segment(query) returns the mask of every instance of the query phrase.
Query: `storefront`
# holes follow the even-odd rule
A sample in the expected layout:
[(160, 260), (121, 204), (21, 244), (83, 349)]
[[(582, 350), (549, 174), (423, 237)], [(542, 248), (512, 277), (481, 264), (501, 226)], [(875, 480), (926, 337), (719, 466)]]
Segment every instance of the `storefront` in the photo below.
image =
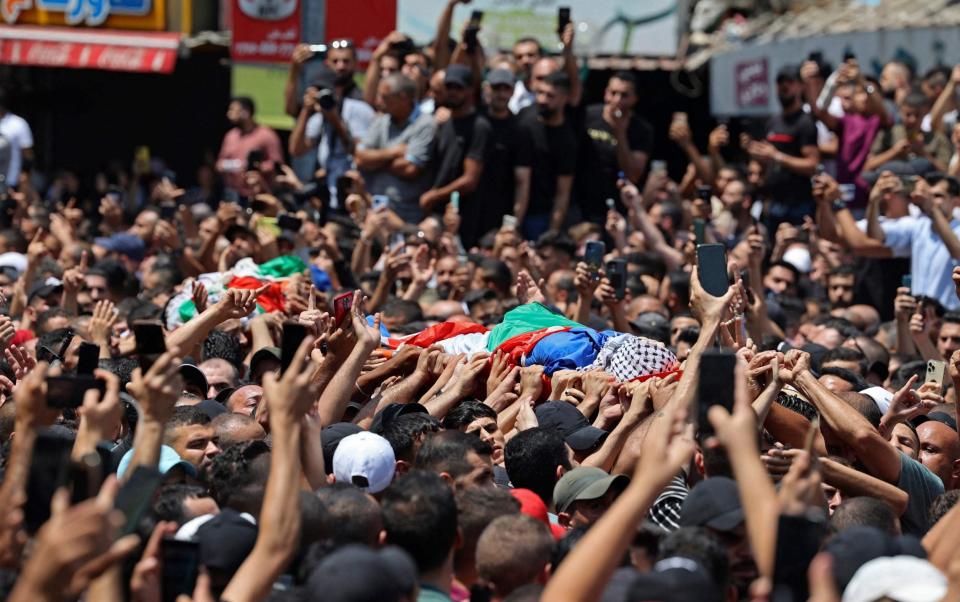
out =
[(104, 168), (107, 161), (129, 166), (135, 148), (146, 145), (154, 156), (164, 157), (185, 184), (194, 178), (190, 172), (208, 153), (216, 151), (226, 126), (224, 114), (231, 85), (225, 37), (212, 32), (220, 30), (216, 2), (181, 0), (5, 0), (0, 3), (0, 85), (10, 94), (12, 109), (27, 119), (34, 131), (36, 159), (42, 171), (52, 166), (88, 172)]

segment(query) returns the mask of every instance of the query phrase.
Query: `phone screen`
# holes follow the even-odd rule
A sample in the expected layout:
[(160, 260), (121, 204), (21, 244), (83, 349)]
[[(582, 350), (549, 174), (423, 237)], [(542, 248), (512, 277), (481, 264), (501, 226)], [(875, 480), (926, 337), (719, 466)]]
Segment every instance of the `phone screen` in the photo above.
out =
[(606, 263), (606, 270), (607, 276), (615, 292), (615, 299), (620, 300), (625, 299), (626, 289), (626, 262), (622, 259), (614, 259)]
[(280, 214), (277, 219), (277, 224), (281, 230), (287, 230), (295, 232), (299, 231), (303, 223), (302, 219), (290, 214)]
[(605, 244), (601, 241), (588, 241), (586, 244), (584, 254), (584, 260), (588, 265), (592, 272), (597, 272), (603, 264), (603, 258), (606, 253)]
[(715, 297), (722, 297), (727, 291), (730, 285), (726, 262), (725, 247), (721, 244), (702, 244), (697, 246), (697, 253), (698, 273), (701, 285), (706, 292)]
[(141, 322), (134, 322), (132, 328), (136, 343), (136, 353), (142, 370), (145, 371), (155, 362), (158, 356), (166, 351), (165, 342), (162, 326), (159, 322), (147, 321)]
[(86, 342), (82, 342), (78, 351), (77, 375), (92, 375), (94, 371), (97, 367), (99, 362), (100, 346), (94, 343)]
[(50, 517), (50, 505), (53, 494), (62, 481), (59, 477), (63, 468), (69, 464), (70, 453), (73, 446), (73, 440), (43, 430), (38, 434), (33, 450), (28, 473), (26, 490), (27, 500), (23, 508), (24, 514), (24, 528), (28, 534), (34, 534)]
[(281, 350), (281, 369), (284, 373), (291, 363), (299, 347), (304, 339), (307, 335), (307, 330), (305, 326), (294, 322), (285, 322), (282, 329)]
[(51, 376), (46, 378), (47, 392), (47, 403), (49, 407), (62, 409), (71, 408), (77, 408), (81, 406), (86, 392), (91, 389), (98, 389), (102, 397), (106, 389), (106, 382), (91, 375), (79, 375)]
[(694, 235), (695, 237), (695, 243), (699, 245), (705, 243), (705, 219), (697, 218), (693, 220)]
[(734, 372), (736, 357), (731, 351), (710, 349), (704, 352), (701, 358), (698, 392), (698, 426), (701, 440), (714, 434), (713, 428), (707, 417), (709, 408), (714, 405), (721, 405), (731, 412), (734, 404)]
[(179, 595), (192, 596), (195, 587), (199, 566), (199, 543), (194, 541), (187, 541), (170, 538), (164, 538), (161, 543), (162, 573), (161, 589), (163, 602), (175, 602)]
[(335, 323), (339, 325), (350, 312), (352, 306), (353, 292), (346, 292), (334, 298), (333, 302)]

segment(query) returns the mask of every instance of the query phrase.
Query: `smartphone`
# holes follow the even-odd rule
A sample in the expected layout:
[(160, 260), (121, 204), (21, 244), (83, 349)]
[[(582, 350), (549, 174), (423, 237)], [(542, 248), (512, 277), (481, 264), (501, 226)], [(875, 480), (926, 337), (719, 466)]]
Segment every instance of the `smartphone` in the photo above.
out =
[(142, 371), (146, 372), (159, 356), (166, 351), (164, 335), (162, 327), (160, 323), (155, 321), (138, 321), (133, 323), (132, 328), (136, 343), (136, 354)]
[(160, 485), (164, 476), (155, 468), (140, 465), (136, 467), (130, 477), (120, 488), (114, 502), (114, 507), (122, 512), (125, 520), (121, 535), (127, 535), (135, 531), (143, 514), (150, 505), (156, 490)]
[(705, 235), (705, 221), (701, 218), (695, 218), (693, 221), (693, 225), (695, 240), (696, 245), (706, 244)]
[(614, 259), (606, 262), (606, 274), (615, 292), (615, 298), (618, 300), (624, 300), (626, 293), (626, 286), (627, 272), (626, 261), (622, 259)]
[(707, 203), (711, 202), (712, 192), (712, 188), (709, 186), (698, 186), (697, 191), (697, 195), (699, 199)]
[(78, 352), (78, 362), (76, 371), (78, 375), (92, 375), (94, 371), (98, 366), (100, 351), (100, 345), (93, 343), (84, 341), (80, 345)]
[(906, 274), (902, 276), (901, 283), (901, 287), (907, 288), (908, 290), (912, 291), (912, 274)]
[(502, 218), (502, 222), (501, 229), (511, 229), (516, 230), (518, 223), (518, 219), (513, 215), (508, 214), (504, 214)]
[(916, 181), (917, 180), (916, 176), (905, 176), (901, 178), (901, 185), (902, 183), (903, 194), (908, 196), (912, 195), (915, 189)]
[(352, 301), (354, 293), (350, 291), (341, 294), (334, 298), (333, 302), (335, 323), (339, 325), (350, 312), (352, 308)]
[(262, 214), (269, 210), (269, 205), (265, 202), (261, 200), (254, 200), (250, 202), (250, 210), (255, 213), (260, 213)]
[(571, 21), (571, 14), (570, 7), (564, 6), (558, 7), (558, 24), (557, 29), (558, 35), (562, 35), (562, 34), (566, 27)]
[(248, 152), (247, 159), (246, 171), (259, 170), (266, 157), (263, 151), (255, 149)]
[(658, 172), (667, 172), (667, 165), (666, 161), (659, 160), (655, 160), (651, 161), (651, 165), (650, 169), (651, 173)]
[(302, 342), (307, 335), (307, 330), (305, 326), (294, 322), (284, 322), (282, 327), (281, 350), (281, 373), (285, 372), (292, 362), (297, 351)]
[(686, 112), (674, 112), (672, 116), (672, 121), (677, 122), (688, 123), (689, 119)]
[(405, 246), (405, 238), (403, 233), (397, 232), (392, 235), (390, 241), (390, 249), (395, 250), (399, 249)]
[(81, 406), (86, 392), (91, 389), (97, 389), (102, 397), (105, 393), (106, 385), (105, 381), (95, 378), (91, 375), (83, 375), (50, 376), (46, 378), (47, 392), (47, 407), (60, 409), (77, 408)]
[(807, 60), (810, 61), (815, 62), (818, 64), (823, 64), (823, 55), (822, 51), (815, 51), (810, 53), (809, 54)]
[(715, 297), (722, 297), (727, 291), (730, 285), (724, 244), (702, 244), (697, 246), (697, 255), (698, 273), (701, 285), (706, 292)]
[(588, 241), (586, 244), (584, 254), (584, 260), (588, 265), (592, 273), (597, 274), (603, 265), (603, 259), (605, 254), (606, 254), (605, 243), (601, 241)]
[(328, 51), (327, 45), (323, 44), (313, 44), (309, 46), (309, 50), (314, 54), (312, 58), (321, 59), (321, 60), (325, 59)]
[(298, 233), (304, 221), (300, 218), (288, 213), (278, 215), (277, 222), (278, 227), (282, 230), (287, 230)]
[(847, 47), (843, 54), (843, 62), (846, 62), (850, 60), (856, 60), (856, 55), (851, 48)]
[(470, 21), (474, 25), (478, 26), (482, 23), (484, 12), (481, 10), (473, 10), (471, 14)]
[(173, 219), (176, 215), (177, 211), (177, 206), (169, 204), (164, 204), (160, 206), (160, 217), (162, 220), (169, 221)]
[(937, 360), (929, 360), (927, 363), (925, 378), (925, 383), (937, 383), (940, 387), (940, 393), (942, 393), (942, 388), (944, 380), (945, 366), (945, 362)]
[(616, 201), (612, 198), (607, 198), (605, 202), (608, 210), (614, 210), (616, 206)]
[(701, 442), (715, 433), (707, 417), (710, 407), (714, 405), (720, 405), (732, 412), (734, 404), (734, 372), (736, 357), (734, 353), (726, 350), (707, 349), (701, 356), (698, 392), (698, 419), (699, 437)]
[(454, 210), (459, 214), (460, 206), (460, 195), (459, 191), (453, 191), (450, 195), (450, 203)]
[(103, 470), (104, 458), (98, 453), (89, 453), (78, 461), (69, 460), (63, 472), (64, 478), (60, 485), (69, 488), (71, 492), (71, 505), (80, 503), (97, 495), (104, 477)]
[(342, 176), (336, 179), (336, 191), (338, 203), (341, 208), (346, 206), (346, 199), (353, 190), (353, 181), (350, 177)]
[(468, 54), (473, 54), (477, 50), (478, 44), (478, 39), (479, 27), (475, 25), (471, 24), (464, 29), (463, 40)]
[(26, 490), (27, 500), (23, 507), (24, 517), (24, 528), (28, 534), (34, 534), (50, 517), (50, 505), (53, 494), (62, 482), (61, 471), (69, 462), (70, 454), (74, 441), (45, 429), (38, 434), (33, 450), (27, 477)]
[(390, 202), (389, 196), (381, 194), (372, 195), (371, 207), (375, 212), (385, 210), (389, 208)]
[(199, 570), (199, 543), (195, 541), (182, 540), (166, 537), (161, 541), (161, 564), (162, 568), (161, 589), (163, 602), (175, 602), (179, 595), (192, 596)]

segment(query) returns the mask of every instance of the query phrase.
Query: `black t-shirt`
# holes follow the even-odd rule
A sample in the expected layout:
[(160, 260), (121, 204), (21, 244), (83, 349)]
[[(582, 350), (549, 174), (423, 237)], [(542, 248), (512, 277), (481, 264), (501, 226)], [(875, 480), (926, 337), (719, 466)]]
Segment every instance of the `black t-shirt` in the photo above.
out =
[(532, 215), (546, 215), (552, 211), (559, 176), (574, 175), (576, 166), (577, 144), (575, 130), (567, 118), (561, 126), (547, 126), (539, 120), (537, 106), (530, 106), (521, 111), (518, 116), (522, 132), (529, 137), (532, 149), (530, 198), (527, 214)]
[[(766, 139), (781, 153), (795, 157), (801, 157), (803, 146), (817, 146), (817, 130), (813, 119), (803, 111), (798, 111), (789, 115), (778, 114), (772, 117), (767, 124)], [(812, 202), (812, 198), (810, 178), (796, 173), (781, 165), (774, 164), (767, 176), (767, 187), (773, 202), (788, 204), (808, 204)]]
[[(463, 166), (464, 160), (468, 158), (484, 163), (491, 131), (491, 127), (487, 119), (478, 113), (474, 113), (468, 116), (456, 119), (452, 118), (438, 127), (434, 138), (431, 153), (431, 162), (435, 174), (433, 188), (444, 186), (462, 176), (464, 171)], [(461, 201), (465, 199), (461, 194)]]
[[(619, 204), (619, 193), (616, 184), (621, 167), (617, 158), (617, 140), (612, 128), (603, 118), (603, 104), (596, 104), (587, 107), (580, 130), (580, 146), (582, 150), (577, 166), (576, 186), (575, 195), (584, 219), (600, 223), (604, 221), (607, 209), (605, 200), (612, 197)], [(653, 146), (653, 131), (651, 126), (635, 114), (631, 118), (627, 130), (627, 140), (631, 151), (641, 151), (650, 154)]]
[(478, 239), (491, 230), (501, 225), (503, 214), (513, 214), (515, 189), (514, 168), (519, 167), (531, 167), (532, 151), (529, 137), (522, 132), (517, 117), (511, 114), (502, 119), (496, 119), (485, 115), (491, 127), (490, 137), (481, 180), (479, 188), (469, 201), (461, 203), (461, 240), (467, 248), (473, 245)]

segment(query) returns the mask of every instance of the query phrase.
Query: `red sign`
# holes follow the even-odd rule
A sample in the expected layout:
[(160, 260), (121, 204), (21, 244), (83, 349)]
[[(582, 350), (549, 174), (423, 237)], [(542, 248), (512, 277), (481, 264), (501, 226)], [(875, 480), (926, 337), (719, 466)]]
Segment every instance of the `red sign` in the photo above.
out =
[(769, 101), (770, 89), (767, 58), (763, 58), (739, 63), (735, 65), (736, 101), (738, 108), (759, 107), (766, 107)]
[(289, 62), (294, 49), (300, 40), (300, 24), (301, 16), (299, 0), (231, 0), (232, 41), (231, 54), (234, 60), (242, 62)]
[(139, 33), (133, 34), (104, 30), (81, 30), (60, 28), (19, 26), (15, 27), (0, 26), (0, 64), (25, 65), (48, 67), (86, 68), (128, 72), (171, 73), (175, 66), (181, 35), (173, 33)]
[(384, 37), (396, 28), (397, 9), (394, 1), (365, 3), (363, 10), (363, 18), (358, 18), (356, 4), (342, 0), (326, 2), (326, 20), (325, 24), (328, 41), (343, 39), (351, 40), (356, 48), (360, 69), (365, 69), (374, 51)]

